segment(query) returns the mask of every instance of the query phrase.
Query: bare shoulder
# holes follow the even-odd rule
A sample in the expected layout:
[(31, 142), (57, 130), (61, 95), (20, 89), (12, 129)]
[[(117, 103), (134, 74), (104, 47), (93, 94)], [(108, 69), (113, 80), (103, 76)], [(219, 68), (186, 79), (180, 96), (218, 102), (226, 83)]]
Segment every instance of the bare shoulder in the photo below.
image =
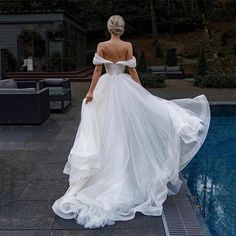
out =
[(127, 55), (126, 53), (127, 57), (128, 60), (133, 58), (133, 50), (132, 43), (130, 42), (125, 42), (126, 44), (126, 49)]
[(131, 55), (133, 52), (133, 47), (131, 42), (125, 42), (125, 48), (126, 48), (128, 52), (130, 52)]
[(109, 43), (111, 42), (107, 41), (101, 41), (103, 42), (99, 42), (97, 46), (97, 49), (101, 49), (100, 50), (104, 49), (109, 46)]
[(99, 56), (103, 56), (104, 44), (104, 42), (99, 42), (97, 46), (97, 53)]
[(106, 40), (108, 41), (103, 41), (98, 43), (99, 46), (105, 46), (109, 44), (110, 42), (110, 40)]
[(125, 46), (130, 47), (132, 47), (132, 43), (128, 41), (121, 41), (123, 42)]
[(99, 42), (97, 45), (97, 49), (105, 47), (104, 46), (104, 42)]

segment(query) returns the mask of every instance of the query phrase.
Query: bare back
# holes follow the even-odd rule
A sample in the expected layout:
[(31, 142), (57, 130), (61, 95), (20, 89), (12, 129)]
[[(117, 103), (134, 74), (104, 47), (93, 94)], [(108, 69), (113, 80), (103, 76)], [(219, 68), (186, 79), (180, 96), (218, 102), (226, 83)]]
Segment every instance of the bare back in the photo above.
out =
[(126, 42), (122, 40), (107, 40), (109, 41), (102, 42), (98, 44), (98, 46), (97, 53), (105, 59), (106, 59), (113, 62), (114, 63), (121, 61), (128, 60), (132, 58), (132, 46), (130, 42)]

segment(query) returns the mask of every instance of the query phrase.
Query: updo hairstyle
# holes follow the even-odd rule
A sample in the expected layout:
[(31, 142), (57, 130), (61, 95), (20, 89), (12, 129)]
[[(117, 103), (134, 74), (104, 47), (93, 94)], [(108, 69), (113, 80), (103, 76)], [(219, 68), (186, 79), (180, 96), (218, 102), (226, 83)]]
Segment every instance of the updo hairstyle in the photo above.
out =
[(123, 17), (119, 15), (114, 15), (110, 17), (107, 23), (107, 28), (109, 32), (115, 35), (122, 35), (124, 33), (124, 29), (125, 23)]

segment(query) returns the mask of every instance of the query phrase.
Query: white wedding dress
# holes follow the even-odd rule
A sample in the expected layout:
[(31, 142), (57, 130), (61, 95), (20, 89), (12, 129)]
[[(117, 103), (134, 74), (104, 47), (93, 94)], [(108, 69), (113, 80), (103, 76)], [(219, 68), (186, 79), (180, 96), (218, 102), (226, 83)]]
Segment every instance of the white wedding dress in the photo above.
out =
[(210, 106), (204, 94), (191, 98), (167, 100), (153, 95), (131, 78), (130, 74), (124, 73), (125, 66), (132, 67), (136, 66), (135, 56), (130, 60), (113, 63), (95, 54), (93, 61), (94, 65), (104, 64), (106, 71), (99, 79), (93, 94), (93, 101), (86, 104), (84, 99), (82, 103), (81, 114), (81, 121), (71, 150), (63, 172), (69, 175), (69, 186), (65, 194), (54, 202), (52, 208), (57, 215), (65, 219), (75, 219), (78, 224), (82, 224), (87, 228), (94, 228), (112, 224), (119, 220), (129, 220), (135, 217), (135, 212), (141, 212), (146, 215), (158, 216), (162, 215), (162, 205), (168, 194), (176, 194), (182, 183), (179, 178), (179, 173), (196, 154), (206, 138), (210, 122)]

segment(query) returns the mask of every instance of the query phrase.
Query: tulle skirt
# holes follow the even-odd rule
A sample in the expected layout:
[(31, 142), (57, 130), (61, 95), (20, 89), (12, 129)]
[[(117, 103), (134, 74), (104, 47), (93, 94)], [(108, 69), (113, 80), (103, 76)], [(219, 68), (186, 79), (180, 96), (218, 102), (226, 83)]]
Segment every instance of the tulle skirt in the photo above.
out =
[(94, 91), (93, 101), (86, 104), (84, 99), (82, 103), (81, 114), (81, 119), (73, 145), (63, 172), (69, 175), (69, 186), (65, 194), (54, 202), (52, 208), (57, 215), (65, 219), (75, 219), (78, 224), (82, 224), (87, 228), (95, 228), (113, 224), (119, 220), (129, 220), (135, 217), (135, 212), (141, 212), (146, 215), (157, 216), (162, 214), (162, 205), (168, 195), (177, 193), (182, 183), (179, 177), (179, 173), (196, 154), (206, 138), (210, 122), (210, 106), (204, 94), (191, 98), (167, 100), (153, 95), (132, 79), (130, 75), (124, 73), (114, 76), (107, 74), (101, 76)]

